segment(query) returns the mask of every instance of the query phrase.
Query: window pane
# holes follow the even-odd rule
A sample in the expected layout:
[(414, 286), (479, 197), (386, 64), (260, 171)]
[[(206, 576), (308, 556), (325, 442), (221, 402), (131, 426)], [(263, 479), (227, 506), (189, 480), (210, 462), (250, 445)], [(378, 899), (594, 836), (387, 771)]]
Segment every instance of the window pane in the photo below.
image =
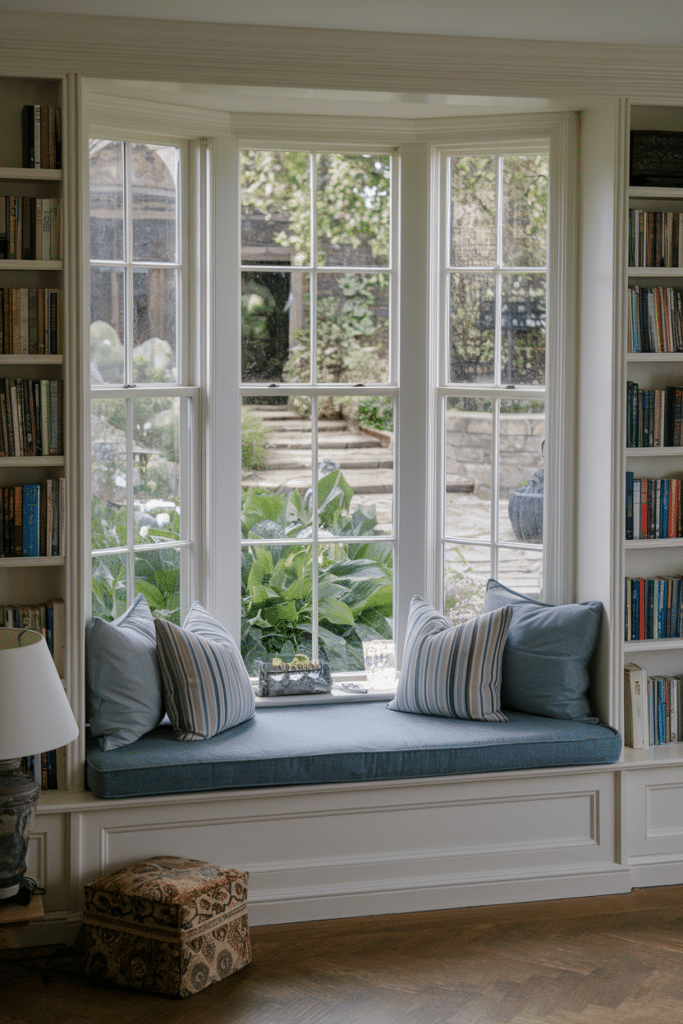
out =
[(389, 276), (385, 274), (324, 274), (318, 274), (318, 293), (317, 370), (319, 383), (384, 383), (388, 381), (389, 365)]
[(446, 537), (489, 539), (491, 530), (490, 513), (493, 408), (491, 401), (473, 398), (447, 398), (444, 420), (445, 484), (446, 506), (444, 520)]
[(155, 269), (133, 269), (133, 378), (136, 383), (167, 382), (176, 380), (177, 270)]
[(92, 557), (92, 614), (107, 621), (111, 621), (124, 613), (128, 606), (127, 581), (127, 567), (125, 559), (119, 555), (106, 555)]
[(548, 155), (532, 155), (528, 156), (505, 156), (503, 163), (503, 262), (504, 266), (529, 267), (543, 267), (546, 263), (547, 232), (548, 172)]
[(153, 615), (180, 625), (180, 553), (178, 549), (168, 548), (155, 549), (151, 548), (135, 553), (135, 594), (143, 593)]
[(103, 398), (96, 396), (91, 401), (91, 454), (92, 550), (123, 546), (127, 544), (126, 491), (126, 424), (125, 399)]
[(107, 384), (122, 385), (124, 381), (125, 305), (125, 275), (123, 270), (110, 267), (91, 267), (90, 282), (91, 304), (90, 351), (91, 373), (91, 383), (96, 384)]
[(92, 139), (90, 143), (90, 259), (95, 260), (122, 260), (124, 256), (124, 230), (123, 207), (124, 173), (123, 143)]
[[(179, 444), (181, 405), (190, 400), (161, 396), (152, 398), (137, 398), (133, 400), (133, 481), (136, 509), (136, 526), (140, 533), (135, 542), (179, 539), (179, 524), (180, 466)], [(141, 519), (139, 513), (144, 513), (146, 517)]]
[(478, 615), (482, 611), (487, 581), (491, 575), (490, 547), (464, 544), (446, 544), (444, 550), (444, 613), (455, 625)]
[(502, 333), (501, 356), (501, 383), (506, 384), (544, 384), (545, 374), (546, 282), (545, 274), (507, 274), (502, 277), (501, 329)]
[(350, 501), (350, 511), (357, 521), (356, 534), (390, 534), (393, 530), (394, 459), (394, 400), (388, 396), (372, 396), (366, 399), (343, 398), (343, 405), (345, 433), (340, 433), (338, 443), (341, 450), (334, 451), (325, 436), (321, 433), (321, 443), (326, 457), (336, 460), (353, 494)]
[[(248, 671), (256, 673), (256, 661), (277, 656), (289, 661), (297, 653), (312, 655), (312, 550), (310, 545), (298, 545), (246, 546), (242, 552), (242, 615), (241, 648)], [(247, 494), (243, 512), (243, 525), (246, 517), (250, 525), (248, 533), (256, 537), (264, 530), (272, 530), (271, 536), (277, 535), (277, 523), (268, 517), (271, 511), (261, 500), (262, 495)], [(257, 518), (261, 512), (264, 518)]]
[(318, 625), (321, 653), (335, 671), (355, 671), (364, 669), (362, 641), (392, 638), (392, 592), (393, 560), (391, 544), (356, 544), (339, 543), (321, 546), (318, 559), (319, 587)]
[(318, 265), (323, 266), (341, 266), (354, 267), (387, 266), (389, 259), (390, 182), (391, 168), (389, 156), (321, 154), (317, 158), (317, 191)]
[(450, 160), (451, 176), (451, 240), (450, 255), (451, 265), (455, 267), (492, 267), (497, 263), (496, 254), (496, 162), (494, 158), (486, 156), (454, 159)]
[(495, 276), (491, 274), (455, 274), (450, 277), (449, 315), (449, 381), (455, 383), (494, 383), (495, 368)]
[(159, 146), (147, 144), (131, 144), (132, 234), (133, 260), (137, 262), (176, 262), (178, 257), (177, 248), (177, 202), (179, 151), (176, 147)]
[[(542, 543), (544, 474), (543, 461), (543, 446), (545, 435), (544, 402), (501, 402), (499, 446), (500, 454), (500, 506), (499, 531), (501, 540), (520, 541), (537, 545)], [(536, 557), (532, 551), (528, 557)]]
[(310, 156), (305, 153), (252, 150), (241, 153), (241, 255), (243, 264), (289, 264), (297, 266), (310, 264), (311, 213)]
[(310, 275), (306, 273), (253, 270), (242, 273), (241, 325), (242, 347), (242, 382), (280, 382), (284, 380), (302, 383), (310, 382)]
[(535, 550), (519, 550), (500, 548), (498, 554), (497, 580), (506, 586), (537, 600), (542, 599), (542, 584), (543, 552), (541, 547)]

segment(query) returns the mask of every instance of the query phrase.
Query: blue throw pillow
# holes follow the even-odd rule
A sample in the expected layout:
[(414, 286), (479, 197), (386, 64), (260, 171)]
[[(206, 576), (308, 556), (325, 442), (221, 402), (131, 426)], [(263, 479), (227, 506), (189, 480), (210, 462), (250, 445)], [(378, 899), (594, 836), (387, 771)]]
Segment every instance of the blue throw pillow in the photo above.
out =
[(86, 624), (85, 637), (86, 677), (86, 713), (91, 735), (97, 738), (102, 750), (111, 750), (131, 743), (158, 725), (164, 714), (161, 680), (157, 658), (154, 618), (143, 595), (139, 595), (124, 614), (110, 623), (96, 616)]
[(255, 695), (241, 654), (231, 634), (196, 601), (185, 618), (182, 628), (161, 619), (155, 620), (159, 662), (168, 715), (179, 740), (198, 740), (212, 737), (253, 717), (255, 710)]
[(512, 620), (505, 644), (501, 701), (502, 707), (558, 719), (572, 719), (595, 723), (587, 697), (589, 682), (588, 664), (597, 643), (602, 615), (602, 603), (597, 601), (555, 606), (546, 604), (516, 592), (493, 580), (488, 580), (483, 611), (490, 611), (508, 605), (512, 607)]
[(400, 678), (395, 699), (386, 706), (392, 710), (464, 719), (498, 722), (508, 721), (500, 709), (500, 693), (504, 644), (511, 618), (511, 611), (507, 607), (479, 616), (459, 625), (454, 625), (420, 597), (414, 596), (411, 602), (407, 625)]

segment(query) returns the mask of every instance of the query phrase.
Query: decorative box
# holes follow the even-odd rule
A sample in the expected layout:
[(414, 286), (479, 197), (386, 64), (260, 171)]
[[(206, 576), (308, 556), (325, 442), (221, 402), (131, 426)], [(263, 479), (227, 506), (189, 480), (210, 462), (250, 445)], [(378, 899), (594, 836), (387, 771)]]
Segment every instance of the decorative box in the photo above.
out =
[(313, 666), (302, 668), (297, 666), (279, 665), (274, 665), (270, 662), (259, 662), (259, 696), (279, 696), (320, 693), (330, 692), (332, 685), (330, 670), (326, 662), (322, 661)]
[(86, 926), (87, 958), (85, 971), (89, 975), (165, 995), (185, 997), (229, 976), (250, 962), (251, 952), (247, 913), (248, 873), (189, 859), (168, 856), (153, 858), (118, 870), (85, 886), (84, 922)]
[(630, 186), (664, 187), (683, 188), (683, 132), (646, 130), (633, 130), (630, 135)]

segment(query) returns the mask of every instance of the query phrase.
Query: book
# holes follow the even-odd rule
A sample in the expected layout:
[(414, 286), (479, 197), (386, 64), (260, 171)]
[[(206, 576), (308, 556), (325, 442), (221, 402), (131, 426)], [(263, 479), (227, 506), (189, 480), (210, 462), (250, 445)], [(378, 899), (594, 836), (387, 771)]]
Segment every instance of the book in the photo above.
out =
[(34, 557), (40, 555), (40, 538), (39, 534), (40, 524), (40, 484), (24, 484), (23, 489), (23, 556)]
[(642, 749), (650, 745), (647, 741), (648, 734), (646, 688), (646, 674), (643, 668), (633, 663), (624, 664), (624, 694), (625, 704), (624, 741), (626, 745), (636, 749)]

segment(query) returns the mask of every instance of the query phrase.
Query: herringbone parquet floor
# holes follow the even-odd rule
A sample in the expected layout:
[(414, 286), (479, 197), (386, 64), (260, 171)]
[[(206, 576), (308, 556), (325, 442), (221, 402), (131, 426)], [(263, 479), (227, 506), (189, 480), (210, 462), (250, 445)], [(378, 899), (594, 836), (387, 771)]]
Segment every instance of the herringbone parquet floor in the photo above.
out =
[(9, 953), (0, 959), (0, 1024), (365, 1024), (683, 1024), (683, 885), (636, 891), (627, 895), (252, 928), (253, 962), (241, 972), (185, 1000), (172, 1000), (94, 983), (83, 976), (81, 955), (55, 956), (43, 976)]

